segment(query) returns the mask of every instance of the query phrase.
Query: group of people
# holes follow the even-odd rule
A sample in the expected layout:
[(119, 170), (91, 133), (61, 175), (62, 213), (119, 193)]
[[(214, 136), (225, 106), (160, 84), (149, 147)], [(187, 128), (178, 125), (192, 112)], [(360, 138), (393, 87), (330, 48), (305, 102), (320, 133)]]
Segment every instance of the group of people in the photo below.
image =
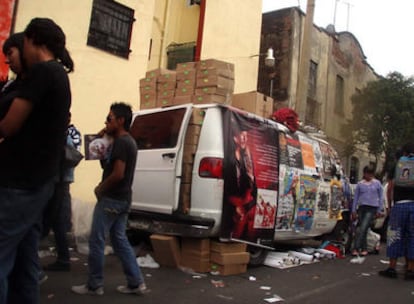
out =
[[(53, 229), (57, 248), (57, 258), (55, 262), (45, 266), (45, 270), (56, 271), (69, 271), (71, 266), (66, 234), (70, 228), (71, 202), (69, 186), (73, 179), (73, 168), (63, 168), (64, 145), (72, 145), (79, 149), (81, 144), (81, 136), (70, 120), (71, 92), (68, 74), (74, 70), (74, 64), (66, 47), (66, 37), (60, 26), (48, 18), (33, 18), (22, 33), (12, 34), (4, 43), (3, 50), (7, 63), (17, 78), (2, 85), (0, 96), (0, 303), (39, 303), (39, 288), (43, 272), (38, 258), (39, 239)], [(132, 117), (132, 110), (129, 104), (118, 102), (112, 104), (103, 131), (114, 138), (112, 150), (108, 158), (101, 161), (103, 171), (102, 180), (95, 189), (96, 201), (89, 243), (90, 253), (88, 258), (89, 276), (86, 284), (72, 287), (72, 291), (79, 294), (103, 295), (103, 269), (105, 238), (109, 233), (115, 253), (121, 260), (128, 284), (117, 287), (118, 292), (142, 294), (148, 291), (134, 253), (125, 233), (128, 210), (132, 199), (131, 188), (138, 146), (128, 132)]]
[[(385, 194), (388, 205), (385, 210), (383, 202), (384, 198), (384, 190), (380, 181), (374, 177), (375, 172), (373, 167), (369, 166), (364, 167), (363, 172), (363, 178), (356, 186), (352, 208), (351, 218), (353, 221), (357, 220), (357, 226), (351, 254), (355, 256), (359, 255), (364, 256), (368, 255), (367, 244), (367, 237), (368, 231), (372, 224), (374, 219), (383, 215), (385, 211), (389, 216), (387, 232), (387, 246), (386, 253), (389, 260), (389, 265), (386, 269), (378, 271), (380, 276), (391, 278), (397, 278), (398, 276), (396, 268), (397, 264), (397, 258), (405, 257), (405, 269), (404, 278), (407, 280), (414, 280), (414, 186), (406, 185), (401, 185), (395, 183), (396, 175), (396, 167), (400, 160), (409, 160), (414, 162), (414, 143), (406, 143), (396, 155), (396, 164), (387, 172), (388, 186)], [(402, 172), (408, 172), (406, 167)]]

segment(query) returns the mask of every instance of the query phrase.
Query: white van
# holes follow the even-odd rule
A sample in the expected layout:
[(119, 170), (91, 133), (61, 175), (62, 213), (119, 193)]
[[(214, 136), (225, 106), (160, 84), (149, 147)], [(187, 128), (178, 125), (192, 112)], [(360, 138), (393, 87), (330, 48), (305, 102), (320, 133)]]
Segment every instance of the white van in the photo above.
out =
[[(275, 240), (305, 239), (328, 234), (333, 231), (341, 215), (342, 205), (342, 195), (338, 188), (330, 184), (330, 168), (336, 164), (337, 154), (327, 142), (298, 131), (293, 134), (283, 125), (229, 106), (214, 104), (186, 104), (176, 106), (143, 110), (134, 114), (131, 132), (139, 147), (133, 187), (133, 198), (128, 227), (149, 232), (189, 237), (208, 237), (248, 243), (250, 248), (273, 248)], [(265, 256), (260, 254), (252, 263), (260, 263)]]

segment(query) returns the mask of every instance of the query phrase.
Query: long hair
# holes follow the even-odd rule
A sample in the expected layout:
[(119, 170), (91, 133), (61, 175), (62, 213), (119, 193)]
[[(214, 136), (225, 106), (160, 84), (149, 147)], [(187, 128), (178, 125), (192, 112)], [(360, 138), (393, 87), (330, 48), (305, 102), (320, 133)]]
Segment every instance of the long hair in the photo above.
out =
[(59, 26), (52, 20), (48, 18), (33, 18), (27, 26), (24, 32), (26, 37), (33, 40), (33, 44), (38, 45), (43, 45), (47, 47), (52, 53), (56, 59), (62, 63), (68, 73), (74, 71), (74, 63), (66, 47), (66, 38), (64, 33), (60, 26)]

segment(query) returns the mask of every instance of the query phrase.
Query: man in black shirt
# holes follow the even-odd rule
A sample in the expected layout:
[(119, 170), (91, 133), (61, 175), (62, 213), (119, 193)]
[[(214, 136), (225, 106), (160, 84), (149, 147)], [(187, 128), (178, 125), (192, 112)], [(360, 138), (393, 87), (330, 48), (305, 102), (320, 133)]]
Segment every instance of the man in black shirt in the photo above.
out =
[(147, 290), (141, 271), (137, 263), (135, 254), (126, 236), (126, 226), (128, 214), (132, 198), (132, 186), (137, 154), (137, 147), (135, 141), (128, 132), (132, 118), (131, 106), (122, 103), (113, 103), (106, 120), (105, 132), (114, 138), (112, 149), (108, 158), (101, 161), (103, 168), (102, 180), (95, 189), (95, 194), (98, 200), (94, 210), (92, 226), (89, 241), (89, 255), (88, 259), (89, 271), (88, 280), (86, 284), (72, 287), (72, 291), (78, 294), (104, 295), (103, 284), (104, 250), (105, 244), (105, 235), (109, 234), (115, 254), (120, 258), (127, 281), (127, 286), (118, 286), (117, 290), (121, 293), (130, 294), (144, 294)]

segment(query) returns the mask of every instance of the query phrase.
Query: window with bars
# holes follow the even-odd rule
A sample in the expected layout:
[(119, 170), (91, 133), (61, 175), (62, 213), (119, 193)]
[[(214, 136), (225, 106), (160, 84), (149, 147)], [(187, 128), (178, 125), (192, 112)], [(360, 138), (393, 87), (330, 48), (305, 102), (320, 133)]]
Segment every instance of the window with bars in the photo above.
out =
[(130, 46), (133, 22), (135, 21), (134, 16), (134, 10), (117, 2), (108, 0), (94, 0), (92, 8), (91, 17), (88, 35), (87, 45), (92, 46), (121, 57), (128, 58), (130, 51)]

